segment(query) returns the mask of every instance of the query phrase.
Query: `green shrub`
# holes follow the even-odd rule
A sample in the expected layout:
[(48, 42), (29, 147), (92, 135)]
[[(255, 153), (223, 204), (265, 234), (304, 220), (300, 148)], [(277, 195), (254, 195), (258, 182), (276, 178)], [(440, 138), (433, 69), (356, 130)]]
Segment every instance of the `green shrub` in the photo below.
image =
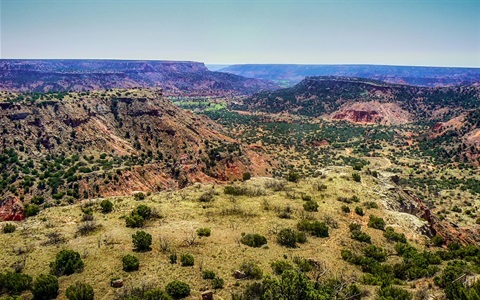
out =
[(386, 226), (385, 231), (383, 234), (387, 241), (396, 242), (405, 243), (407, 242), (406, 238), (404, 234), (396, 233), (392, 227), (387, 227)]
[(149, 251), (151, 250), (152, 239), (152, 236), (146, 232), (144, 231), (137, 231), (136, 233), (132, 235), (132, 241), (134, 246), (134, 250), (142, 252)]
[(209, 228), (198, 228), (197, 231), (197, 235), (201, 237), (203, 236), (204, 237), (209, 237), (211, 234), (211, 229)]
[(251, 174), (250, 172), (247, 172), (243, 173), (242, 177), (243, 181), (246, 181), (251, 179)]
[(306, 194), (302, 194), (301, 198), (302, 198), (303, 201), (312, 201), (312, 197), (311, 196)]
[(361, 177), (359, 173), (354, 172), (353, 174), (352, 172), (352, 179), (356, 182), (361, 182)]
[(267, 239), (263, 236), (259, 234), (245, 234), (240, 240), (242, 244), (252, 247), (256, 247), (257, 248), (267, 244)]
[(286, 181), (293, 182), (298, 182), (298, 181), (300, 177), (300, 175), (296, 172), (291, 170), (287, 175), (286, 179), (288, 180)]
[(277, 275), (281, 275), (284, 271), (293, 269), (293, 266), (287, 261), (274, 261), (271, 265), (273, 272)]
[(73, 285), (69, 286), (66, 290), (66, 296), (68, 300), (93, 300), (94, 298), (94, 292), (93, 287), (85, 283), (77, 282)]
[(215, 289), (222, 289), (224, 286), (224, 279), (218, 277), (214, 277), (216, 278), (212, 279), (212, 288)]
[(431, 240), (432, 244), (437, 247), (441, 247), (443, 245), (444, 241), (442, 237), (438, 235), (434, 236)]
[(177, 280), (175, 280), (167, 284), (165, 289), (168, 294), (175, 299), (179, 299), (184, 298), (189, 296), (191, 290), (188, 284)]
[(3, 233), (11, 233), (15, 232), (16, 228), (16, 226), (14, 224), (8, 223), (3, 226)]
[(190, 254), (182, 254), (181, 259), (180, 257), (181, 265), (184, 266), (193, 266), (194, 264), (194, 257)]
[(169, 260), (171, 264), (176, 264), (177, 262), (177, 256), (176, 252), (172, 252), (169, 256)]
[(202, 278), (205, 279), (214, 279), (216, 276), (215, 272), (211, 270), (204, 270), (202, 273)]
[(29, 201), (34, 204), (39, 205), (43, 204), (45, 200), (43, 196), (35, 196)]
[(346, 213), (350, 213), (350, 208), (348, 206), (344, 205), (343, 204), (341, 208), (342, 212)]
[(378, 292), (378, 294), (376, 300), (408, 300), (412, 299), (412, 294), (408, 292), (408, 291), (401, 288), (397, 288), (392, 286), (385, 286), (387, 287), (382, 287)]
[(40, 274), (35, 280), (32, 288), (32, 292), (35, 300), (44, 300), (55, 299), (58, 295), (59, 285), (57, 277), (53, 275), (47, 274)]
[(84, 264), (78, 252), (71, 250), (62, 250), (58, 253), (57, 253), (55, 261), (50, 263), (51, 273), (57, 276), (70, 275), (76, 272), (80, 272), (83, 270)]
[(307, 259), (301, 257), (295, 256), (293, 259), (293, 261), (296, 265), (299, 271), (306, 273), (312, 271), (313, 269), (312, 263)]
[(296, 248), (297, 238), (298, 235), (296, 231), (290, 228), (283, 228), (279, 233), (277, 237), (277, 241), (280, 245), (285, 246), (291, 248)]
[(100, 205), (101, 209), (104, 214), (110, 213), (113, 209), (113, 203), (110, 201), (106, 199), (100, 203)]
[(302, 231), (306, 231), (310, 233), (312, 235), (318, 237), (328, 237), (329, 235), (328, 231), (329, 229), (327, 225), (323, 222), (316, 221), (302, 220), (297, 225), (298, 230)]
[(349, 228), (351, 232), (354, 231), (359, 230), (357, 231), (361, 230), (361, 225), (357, 223), (350, 223), (349, 226)]
[(247, 279), (261, 279), (263, 275), (263, 271), (261, 269), (256, 263), (252, 261), (247, 261), (249, 262), (243, 262), (240, 267), (240, 271), (244, 272), (245, 275)]
[(303, 207), (305, 211), (314, 212), (318, 211), (318, 206), (319, 206), (317, 202), (313, 201), (306, 201), (303, 205)]
[(172, 300), (173, 298), (165, 292), (160, 289), (156, 288), (148, 290), (144, 293), (143, 298), (145, 300)]
[(213, 191), (209, 191), (204, 193), (199, 197), (199, 201), (202, 202), (210, 202), (214, 200), (214, 193)]
[(378, 209), (378, 206), (376, 202), (370, 201), (369, 202), (365, 202), (364, 204), (367, 208), (372, 209)]
[(357, 206), (356, 208), (355, 206), (355, 213), (360, 216), (364, 216), (364, 212), (362, 208)]
[(380, 247), (374, 246), (376, 245), (369, 245), (365, 247), (363, 251), (365, 256), (368, 257), (375, 259), (377, 261), (382, 262), (386, 261), (387, 254), (386, 250)]
[(32, 282), (32, 278), (28, 275), (19, 273), (8, 272), (4, 274), (0, 274), (0, 294), (3, 287), (9, 294), (16, 295), (30, 288)]
[(142, 192), (138, 192), (134, 194), (134, 198), (136, 201), (140, 201), (145, 199), (146, 197), (146, 195)]
[(152, 209), (146, 205), (144, 205), (142, 204), (135, 208), (134, 211), (132, 211), (131, 215), (138, 215), (142, 217), (142, 218), (146, 220), (150, 219), (152, 211)]
[(34, 216), (38, 214), (40, 210), (39, 206), (35, 204), (27, 204), (26, 206), (25, 204), (24, 210), (25, 214), (27, 217)]
[(127, 272), (135, 271), (139, 269), (139, 259), (135, 256), (129, 254), (124, 256), (123, 255), (122, 262), (123, 266), (123, 270)]
[(360, 230), (355, 230), (351, 231), (351, 238), (358, 241), (367, 243), (371, 243), (371, 237), (367, 234), (363, 232)]
[(144, 218), (137, 214), (135, 214), (128, 217), (126, 217), (126, 226), (132, 228), (139, 228), (144, 226), (144, 222), (145, 222)]
[(384, 230), (385, 226), (385, 220), (384, 222), (383, 218), (374, 216), (375, 215), (370, 215), (369, 219), (368, 226), (369, 227), (380, 230)]

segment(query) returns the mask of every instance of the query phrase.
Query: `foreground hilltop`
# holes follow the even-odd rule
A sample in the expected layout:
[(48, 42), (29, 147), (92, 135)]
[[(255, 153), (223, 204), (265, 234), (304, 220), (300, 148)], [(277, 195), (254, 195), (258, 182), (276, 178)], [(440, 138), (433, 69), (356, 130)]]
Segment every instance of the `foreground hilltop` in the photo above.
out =
[(165, 93), (171, 95), (184, 94), (207, 95), (240, 94), (247, 94), (263, 90), (274, 89), (278, 87), (271, 82), (258, 79), (246, 78), (238, 75), (209, 71), (203, 63), (186, 61), (152, 61), (130, 60), (0, 60), (0, 90), (31, 92), (51, 92), (100, 90), (104, 89), (142, 87), (154, 87), (163, 88)]
[(92, 93), (77, 93), (4, 95), (9, 101), (0, 102), (0, 126), (2, 133), (0, 168), (3, 174), (0, 184), (0, 192), (8, 205), (21, 199), (28, 203), (33, 199), (41, 204), (47, 199), (55, 200), (57, 204), (74, 201), (78, 199), (114, 195), (127, 195), (135, 191), (156, 191), (168, 188), (182, 187), (193, 182), (223, 181), (242, 177), (243, 173), (265, 174), (268, 165), (263, 156), (224, 134), (222, 127), (205, 117), (195, 115), (176, 107), (161, 95), (161, 91), (134, 89)]

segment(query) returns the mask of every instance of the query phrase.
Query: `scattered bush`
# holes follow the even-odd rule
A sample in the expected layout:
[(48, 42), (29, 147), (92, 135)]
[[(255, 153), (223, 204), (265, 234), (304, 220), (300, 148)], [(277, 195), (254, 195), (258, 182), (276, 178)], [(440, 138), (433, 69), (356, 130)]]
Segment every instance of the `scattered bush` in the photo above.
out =
[(40, 210), (39, 206), (35, 204), (26, 204), (24, 208), (25, 215), (28, 217), (34, 216), (38, 214)]
[(367, 207), (369, 209), (378, 209), (378, 206), (376, 202), (370, 201), (369, 202), (365, 202), (364, 204), (366, 208)]
[(360, 216), (364, 216), (364, 212), (362, 208), (357, 206), (356, 208), (355, 206), (355, 213)]
[(247, 261), (249, 262), (243, 262), (240, 267), (240, 271), (244, 272), (245, 275), (247, 279), (261, 279), (263, 275), (263, 271), (261, 269), (256, 263), (252, 261)]
[(312, 271), (313, 269), (312, 263), (307, 259), (301, 257), (295, 256), (293, 259), (293, 261), (296, 265), (299, 271), (306, 273)]
[(243, 173), (242, 177), (243, 181), (246, 181), (251, 179), (251, 174), (250, 172), (247, 172)]
[(184, 266), (193, 266), (194, 264), (194, 257), (190, 254), (182, 254), (181, 259), (180, 257), (181, 265)]
[(160, 289), (156, 288), (154, 288), (144, 292), (143, 299), (146, 300), (172, 300), (173, 298), (165, 292)]
[(165, 289), (168, 295), (169, 295), (175, 299), (181, 299), (189, 296), (191, 290), (188, 284), (177, 280), (176, 280), (167, 284)]
[(29, 201), (34, 204), (39, 205), (43, 204), (45, 200), (43, 196), (35, 196)]
[(394, 300), (392, 299), (399, 300), (411, 300), (413, 296), (408, 291), (401, 288), (397, 288), (392, 286), (385, 286), (387, 287), (382, 287), (378, 292), (377, 300)]
[(144, 226), (144, 222), (145, 222), (144, 218), (139, 215), (135, 214), (128, 217), (126, 217), (126, 226), (132, 228), (139, 228)]
[(95, 231), (101, 227), (102, 226), (94, 221), (86, 221), (88, 222), (84, 222), (78, 225), (76, 234), (84, 236), (89, 234)]
[(137, 215), (141, 216), (142, 218), (146, 220), (150, 219), (152, 211), (152, 209), (146, 205), (141, 204), (134, 209), (131, 214), (132, 216)]
[(55, 261), (50, 263), (51, 273), (57, 276), (70, 275), (76, 272), (80, 272), (83, 270), (84, 264), (78, 252), (71, 250), (62, 250), (58, 253), (57, 253)]
[(201, 236), (205, 237), (209, 237), (211, 234), (211, 229), (209, 228), (201, 228), (197, 229), (197, 235), (203, 237)]
[(385, 228), (385, 220), (384, 222), (383, 218), (374, 216), (375, 215), (370, 215), (369, 219), (368, 226), (369, 227), (383, 231)]
[(286, 183), (285, 180), (272, 179), (265, 181), (265, 188), (270, 189), (277, 192), (278, 191), (284, 191), (286, 187)]
[(213, 190), (211, 190), (204, 193), (199, 197), (199, 201), (202, 202), (210, 202), (214, 200), (214, 194)]
[(290, 171), (289, 172), (286, 177), (287, 181), (292, 182), (298, 182), (298, 181), (300, 177), (300, 175), (296, 172), (292, 170)]
[(136, 233), (132, 235), (132, 241), (134, 246), (134, 250), (142, 252), (151, 250), (152, 239), (151, 235), (144, 231), (137, 231)]
[(352, 179), (356, 182), (361, 182), (361, 177), (359, 173), (354, 172), (353, 174), (352, 172)]
[(129, 254), (124, 256), (123, 255), (122, 262), (123, 266), (123, 270), (127, 272), (135, 271), (139, 269), (139, 259), (135, 256)]
[(357, 223), (350, 223), (349, 226), (349, 228), (351, 232), (357, 230), (361, 230), (361, 225)]
[(59, 285), (57, 277), (53, 275), (47, 274), (41, 274), (36, 278), (32, 288), (32, 292), (35, 300), (44, 300), (55, 299), (58, 295)]
[(4, 274), (0, 274), (0, 292), (1, 294), (2, 288), (6, 290), (9, 294), (13, 295), (17, 295), (30, 288), (32, 281), (32, 277), (26, 274), (8, 272)]
[(213, 278), (211, 284), (212, 282), (212, 288), (215, 289), (222, 289), (224, 286), (224, 279), (218, 277), (214, 277), (216, 278)]
[(378, 247), (374, 245), (369, 245), (365, 247), (363, 251), (365, 256), (368, 257), (372, 258), (379, 262), (383, 262), (386, 261), (387, 254), (386, 250), (380, 247)]
[(113, 209), (113, 203), (107, 199), (104, 199), (100, 204), (101, 209), (104, 214), (110, 213)]
[(437, 247), (441, 247), (443, 245), (444, 241), (442, 237), (438, 235), (434, 236), (431, 240), (432, 244)]
[(172, 252), (169, 256), (169, 260), (171, 264), (176, 264), (177, 262), (177, 256), (176, 252)]
[(202, 278), (205, 279), (214, 279), (216, 276), (215, 272), (210, 270), (204, 270), (202, 273)]
[(272, 263), (271, 262), (271, 266), (273, 270), (273, 272), (277, 275), (281, 275), (284, 271), (293, 269), (293, 266), (287, 261), (276, 261)]
[(385, 231), (383, 234), (387, 241), (394, 242), (406, 243), (407, 242), (406, 238), (404, 234), (396, 233), (392, 227), (387, 227), (386, 226)]
[(145, 199), (146, 197), (146, 195), (142, 192), (137, 192), (134, 194), (134, 198), (136, 201), (140, 201)]
[(350, 208), (348, 206), (344, 205), (343, 204), (341, 208), (342, 212), (346, 213), (350, 213)]
[(327, 225), (323, 222), (316, 221), (302, 220), (297, 225), (298, 230), (303, 231), (309, 232), (312, 235), (318, 237), (328, 237), (329, 235), (328, 231), (329, 229)]
[(351, 231), (351, 238), (358, 241), (366, 243), (371, 243), (371, 238), (368, 234), (363, 232), (360, 230), (355, 230)]
[(11, 233), (15, 232), (16, 228), (16, 226), (14, 224), (8, 223), (3, 226), (3, 233), (8, 234), (6, 233)]
[(290, 228), (283, 228), (279, 233), (277, 237), (277, 241), (280, 245), (285, 246), (290, 248), (294, 248), (297, 246), (296, 243), (299, 242), (299, 237), (303, 240), (296, 231)]
[(84, 283), (78, 282), (77, 282), (73, 285), (69, 286), (66, 290), (66, 296), (68, 300), (93, 300), (94, 298), (94, 291), (92, 286)]
[(248, 246), (257, 248), (267, 244), (267, 239), (263, 236), (259, 234), (246, 234), (241, 238), (240, 242), (243, 244)]
[(306, 201), (303, 205), (303, 207), (305, 211), (314, 212), (318, 211), (318, 206), (319, 206), (317, 202), (313, 201)]

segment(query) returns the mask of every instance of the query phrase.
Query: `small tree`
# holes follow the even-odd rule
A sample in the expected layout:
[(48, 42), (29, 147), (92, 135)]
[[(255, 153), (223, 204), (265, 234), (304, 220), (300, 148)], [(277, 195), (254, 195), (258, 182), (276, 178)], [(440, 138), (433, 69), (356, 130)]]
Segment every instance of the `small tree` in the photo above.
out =
[(136, 233), (132, 235), (132, 240), (135, 250), (141, 252), (150, 251), (151, 249), (152, 240), (152, 236), (146, 232), (144, 231), (137, 231)]
[(257, 248), (267, 244), (267, 239), (263, 236), (259, 234), (246, 234), (241, 238), (240, 242), (245, 245), (252, 247), (256, 247)]
[(126, 226), (132, 228), (139, 228), (144, 226), (144, 222), (145, 222), (144, 218), (137, 214), (135, 214), (128, 217), (126, 217)]
[(101, 209), (104, 214), (110, 213), (113, 209), (113, 203), (107, 199), (104, 199), (100, 204)]
[(246, 181), (251, 179), (251, 173), (249, 172), (245, 172), (242, 177), (243, 181)]
[(16, 226), (14, 224), (8, 223), (3, 226), (3, 233), (11, 233), (15, 232), (16, 228)]
[(123, 266), (123, 270), (127, 272), (135, 271), (139, 269), (139, 259), (135, 256), (129, 254), (124, 256), (123, 255), (122, 262)]
[(368, 227), (375, 228), (373, 229), (378, 229), (383, 231), (385, 229), (385, 225), (386, 225), (384, 220), (382, 219), (384, 218), (373, 216), (375, 215), (370, 215), (369, 220)]
[(184, 298), (189, 296), (191, 290), (188, 284), (177, 280), (176, 280), (167, 284), (165, 289), (168, 294), (175, 299), (179, 299)]
[(53, 275), (47, 274), (40, 274), (35, 280), (32, 290), (33, 295), (35, 300), (44, 300), (55, 299), (58, 295), (59, 285), (57, 277)]
[(283, 228), (279, 233), (277, 237), (277, 241), (280, 245), (285, 246), (290, 248), (294, 248), (296, 247), (297, 239), (297, 235), (296, 231), (290, 228)]
[(25, 213), (25, 214), (27, 217), (34, 216), (38, 214), (40, 210), (39, 206), (35, 204), (27, 204), (24, 209)]
[(57, 276), (70, 275), (76, 272), (80, 272), (83, 270), (84, 264), (78, 252), (71, 250), (62, 250), (58, 253), (57, 253), (55, 261), (50, 263), (51, 273)]
[(77, 282), (73, 285), (69, 286), (66, 290), (66, 296), (68, 300), (93, 300), (94, 298), (94, 291), (92, 286), (84, 283), (78, 282)]
[(359, 173), (354, 172), (353, 174), (352, 172), (352, 177), (355, 182), (361, 182), (361, 177)]
[(190, 254), (183, 254), (180, 259), (182, 267), (183, 266), (193, 266), (194, 264), (194, 257)]

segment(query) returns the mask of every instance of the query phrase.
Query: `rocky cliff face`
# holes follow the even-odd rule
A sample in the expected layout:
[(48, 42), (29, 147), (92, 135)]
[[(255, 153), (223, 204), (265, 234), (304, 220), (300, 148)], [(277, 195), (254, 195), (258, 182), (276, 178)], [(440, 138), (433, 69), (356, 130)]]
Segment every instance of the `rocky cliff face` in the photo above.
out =
[(332, 120), (344, 120), (355, 123), (366, 124), (370, 124), (395, 125), (408, 123), (412, 120), (412, 116), (406, 111), (402, 109), (397, 105), (393, 103), (381, 103), (373, 101), (371, 102), (366, 102), (349, 104), (345, 105), (337, 111), (332, 114)]
[(197, 182), (213, 182), (241, 178), (244, 172), (261, 175), (266, 175), (270, 160), (259, 149), (250, 149), (223, 133), (223, 128), (203, 116), (198, 116), (178, 108), (162, 97), (160, 91), (135, 89), (93, 93), (76, 93), (62, 94), (61, 101), (56, 94), (45, 95), (34, 100), (29, 98), (19, 102), (3, 102), (0, 106), (0, 130), (2, 134), (2, 142), (0, 146), (0, 170), (9, 176), (0, 178), (0, 193), (5, 196), (21, 197), (27, 201), (36, 195), (60, 202), (100, 196), (123, 195), (136, 191), (152, 191), (180, 187)]
[(212, 95), (237, 94), (248, 94), (264, 90), (270, 90), (278, 87), (271, 82), (263, 80), (247, 78), (232, 74), (209, 71), (203, 63), (195, 62), (161, 61), (134, 61), (112, 60), (0, 60), (0, 90), (29, 92), (74, 91), (86, 91), (118, 88), (153, 87), (163, 88), (164, 93), (171, 95)]

